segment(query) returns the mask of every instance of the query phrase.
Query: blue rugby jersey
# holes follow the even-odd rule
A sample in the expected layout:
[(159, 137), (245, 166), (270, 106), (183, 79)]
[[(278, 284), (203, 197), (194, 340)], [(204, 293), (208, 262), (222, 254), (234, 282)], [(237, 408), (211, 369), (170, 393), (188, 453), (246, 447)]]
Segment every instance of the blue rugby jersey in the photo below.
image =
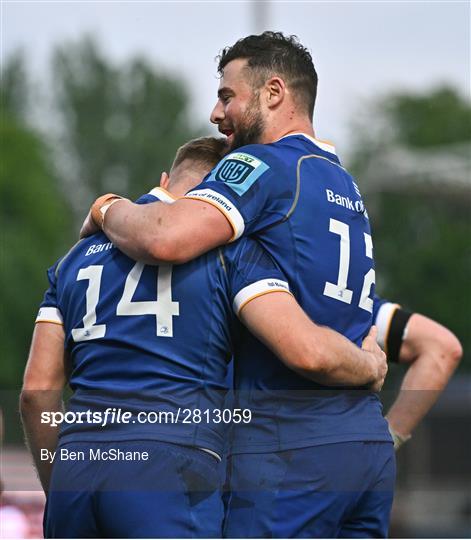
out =
[[(359, 346), (371, 327), (375, 276), (372, 243), (368, 216), (358, 187), (351, 176), (342, 166), (332, 146), (303, 134), (291, 134), (271, 144), (245, 146), (226, 156), (197, 187), (189, 192), (186, 197), (205, 201), (215, 206), (227, 217), (233, 228), (233, 240), (245, 235), (254, 235), (277, 262), (288, 279), (291, 290), (303, 308), (316, 323), (330, 326)], [(240, 406), (252, 408), (254, 419), (251, 424), (234, 426), (233, 452), (260, 452), (292, 449), (319, 444), (362, 440), (391, 441), (378, 396), (360, 388), (354, 391), (318, 385), (290, 371), (265, 347), (246, 332), (244, 338), (236, 344), (235, 361), (235, 384)]]
[[(103, 411), (109, 407), (133, 413), (130, 423), (97, 424), (86, 422), (61, 425), (61, 442), (150, 439), (203, 447), (222, 454), (227, 423), (220, 420), (218, 411), (224, 408), (227, 385), (226, 374), (232, 346), (231, 332), (238, 329), (236, 314), (249, 299), (264, 293), (289, 290), (287, 284), (273, 261), (255, 240), (248, 239), (229, 247), (211, 252), (185, 265), (146, 266), (127, 257), (112, 245), (102, 232), (81, 241), (62, 259), (48, 271), (50, 286), (41, 305), (37, 320), (64, 324), (66, 349), (71, 359), (70, 387), (74, 392), (67, 409), (74, 412)], [(160, 200), (171, 203), (165, 190), (157, 188), (137, 201), (143, 203)], [(139, 412), (172, 413), (152, 417), (151, 422), (139, 423)]]

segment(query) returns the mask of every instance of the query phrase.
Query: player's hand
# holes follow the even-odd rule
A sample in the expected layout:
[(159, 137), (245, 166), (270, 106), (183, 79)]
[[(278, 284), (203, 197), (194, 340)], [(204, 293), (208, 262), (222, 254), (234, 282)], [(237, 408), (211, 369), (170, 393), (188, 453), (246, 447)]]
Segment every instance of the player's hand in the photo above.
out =
[(82, 225), (79, 236), (81, 239), (89, 236), (99, 231), (100, 229), (93, 220), (91, 210), (90, 210), (87, 215)]
[(386, 355), (377, 343), (377, 330), (376, 326), (372, 326), (368, 335), (363, 341), (362, 346), (363, 350), (370, 353), (372, 359), (373, 381), (369, 387), (375, 392), (379, 392), (383, 385), (388, 369), (388, 367)]
[(123, 200), (128, 200), (116, 194), (106, 194), (97, 198), (93, 204), (82, 226), (80, 233), (80, 239), (91, 235), (103, 229), (104, 219), (107, 210), (116, 202)]
[(398, 451), (400, 447), (402, 447), (404, 443), (406, 443), (411, 437), (411, 435), (405, 435), (401, 434), (394, 430), (389, 422), (388, 418), (386, 416), (386, 420), (388, 421), (388, 428), (390, 433), (393, 440), (394, 446), (395, 451)]

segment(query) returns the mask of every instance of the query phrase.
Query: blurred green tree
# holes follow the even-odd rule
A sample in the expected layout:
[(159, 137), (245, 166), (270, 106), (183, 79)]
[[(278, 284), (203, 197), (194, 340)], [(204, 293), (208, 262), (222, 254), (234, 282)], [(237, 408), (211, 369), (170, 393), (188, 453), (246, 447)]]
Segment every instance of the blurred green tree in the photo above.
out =
[(46, 270), (65, 250), (71, 236), (70, 211), (62, 195), (49, 150), (39, 134), (25, 124), (27, 114), (29, 89), (24, 62), (21, 56), (17, 54), (5, 63), (0, 86), (0, 140), (1, 156), (0, 179), (0, 226), (2, 233), (1, 246), (0, 279), (2, 286), (0, 321), (2, 352), (0, 383), (2, 389), (19, 387), (31, 337), (35, 314), (43, 293), (47, 286)]
[[(71, 246), (78, 233), (77, 222), (81, 222), (92, 199), (105, 191), (118, 191), (136, 197), (159, 183), (161, 170), (168, 170), (178, 146), (201, 133), (190, 119), (188, 98), (182, 82), (175, 77), (156, 71), (146, 59), (138, 58), (118, 67), (110, 65), (91, 38), (85, 38), (79, 42), (58, 47), (52, 59), (53, 93), (49, 93), (50, 101), (32, 99), (33, 90), (22, 53), (18, 52), (2, 62), (0, 92), (0, 138), (1, 160), (0, 174), (1, 242), (0, 277), (2, 284), (0, 319), (2, 361), (0, 365), (0, 387), (7, 402), (5, 423), (11, 426), (15, 424), (17, 393), (4, 391), (20, 387), (37, 308), (47, 284), (46, 269)], [(42, 114), (39, 129), (31, 127), (31, 112)], [(76, 224), (71, 223), (75, 214)]]
[(145, 58), (136, 58), (116, 68), (106, 60), (93, 39), (87, 37), (76, 43), (64, 45), (56, 50), (53, 59), (53, 74), (62, 131), (58, 146), (61, 150), (60, 160), (62, 175), (69, 186), (73, 187), (72, 203), (77, 211), (79, 219), (83, 219), (85, 210), (97, 195), (111, 191), (136, 197), (158, 184), (161, 172), (168, 169), (178, 146), (200, 133), (190, 118), (188, 98), (183, 83), (177, 78), (155, 70)]
[(443, 86), (424, 94), (401, 94), (395, 95), (383, 102), (386, 115), (394, 129), (394, 137), (396, 141), (413, 148), (425, 148), (471, 141), (471, 107), (468, 101), (464, 100), (457, 91), (449, 87)]
[(24, 122), (30, 105), (30, 86), (26, 70), (24, 55), (21, 50), (16, 50), (11, 55), (2, 65), (0, 88), (0, 101), (2, 116), (6, 114)]
[(462, 342), (465, 352), (463, 367), (471, 368), (470, 356), (471, 338), (469, 318), (471, 303), (470, 275), (471, 271), (471, 225), (470, 216), (471, 188), (471, 104), (451, 87), (442, 87), (421, 94), (403, 93), (386, 96), (370, 106), (368, 118), (357, 118), (355, 125), (355, 145), (351, 160), (351, 169), (358, 178), (368, 204), (374, 234), (378, 293), (400, 303), (405, 307), (432, 317), (453, 330)]
[[(0, 275), (3, 284), (0, 320), (2, 336), (2, 355), (6, 360), (0, 370), (0, 383), (4, 386), (19, 386), (30, 340), (35, 313), (47, 283), (44, 271), (73, 244), (77, 234), (77, 226), (94, 197), (108, 191), (115, 191), (136, 197), (159, 183), (161, 170), (168, 170), (178, 146), (202, 132), (190, 118), (189, 102), (183, 83), (177, 78), (156, 70), (146, 59), (137, 58), (119, 66), (113, 66), (101, 52), (93, 39), (86, 37), (76, 43), (63, 45), (56, 49), (52, 59), (53, 92), (49, 103), (32, 99), (33, 87), (30, 83), (23, 54), (19, 52), (12, 54), (2, 65), (0, 91), (0, 130), (1, 158), (0, 181), (2, 244)], [(34, 105), (34, 112), (42, 114), (40, 130), (31, 127), (31, 113)], [(71, 221), (72, 214), (76, 217), (75, 229)]]

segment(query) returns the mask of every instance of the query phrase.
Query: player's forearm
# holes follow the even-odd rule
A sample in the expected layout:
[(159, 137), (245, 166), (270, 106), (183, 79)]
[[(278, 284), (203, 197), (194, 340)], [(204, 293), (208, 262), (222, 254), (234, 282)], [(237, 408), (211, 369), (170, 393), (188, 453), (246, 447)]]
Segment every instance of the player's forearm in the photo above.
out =
[(102, 228), (114, 245), (131, 258), (150, 264), (182, 264), (230, 241), (236, 232), (240, 234), (240, 230), (231, 225), (232, 221), (210, 203), (198, 199), (182, 198), (171, 204), (161, 202), (139, 205), (113, 195), (105, 195), (96, 200), (82, 227), (81, 237), (88, 236), (96, 232), (97, 228)]
[(162, 231), (168, 226), (164, 203), (154, 203), (146, 205), (137, 205), (127, 200), (123, 200), (108, 209), (103, 225), (104, 232), (115, 246), (131, 258), (150, 264), (159, 264), (163, 259), (166, 242)]
[(314, 338), (316, 343), (311, 344), (310, 351), (306, 351), (306, 362), (308, 369), (303, 369), (303, 374), (322, 384), (342, 386), (360, 386), (371, 385), (376, 379), (378, 375), (377, 364), (372, 354), (361, 349), (340, 334), (328, 328), (322, 327), (317, 327), (316, 334)]
[(47, 493), (49, 486), (53, 465), (52, 456), (56, 449), (58, 441), (58, 427), (51, 427), (50, 425), (41, 423), (41, 413), (45, 411), (49, 412), (60, 411), (64, 410), (60, 391), (47, 391), (23, 390), (20, 397), (20, 410), (23, 427), (27, 444), (31, 452), (43, 490)]
[(52, 466), (51, 459), (41, 459), (41, 449), (53, 452), (57, 446), (58, 434), (57, 428), (52, 428), (49, 424), (41, 422), (41, 414), (45, 411), (62, 411), (62, 391), (66, 382), (65, 366), (67, 359), (64, 350), (65, 333), (63, 326), (49, 321), (36, 323), (24, 376), (23, 387), (20, 398), (20, 410), (27, 442), (31, 450), (44, 490), (48, 490), (49, 483)]
[(268, 346), (281, 361), (294, 371), (320, 384), (340, 386), (357, 386), (372, 385), (381, 387), (387, 368), (384, 354), (376, 343), (376, 335), (374, 331), (364, 340), (363, 348), (368, 347), (364, 351), (340, 334), (328, 328), (317, 325), (310, 320), (297, 303), (293, 296), (283, 293), (274, 293), (260, 296), (247, 303), (239, 314), (242, 321), (252, 333)]
[(409, 436), (435, 403), (446, 386), (454, 371), (461, 357), (459, 352), (434, 350), (422, 354), (411, 364), (402, 382), (400, 393), (387, 414), (387, 418), (392, 429), (402, 436)]
[(403, 437), (409, 436), (436, 401), (450, 379), (462, 356), (462, 350), (460, 342), (452, 332), (437, 322), (422, 315), (415, 313), (410, 317), (399, 352), (399, 362), (411, 364), (402, 382), (400, 393), (387, 415), (391, 428), (399, 435)]

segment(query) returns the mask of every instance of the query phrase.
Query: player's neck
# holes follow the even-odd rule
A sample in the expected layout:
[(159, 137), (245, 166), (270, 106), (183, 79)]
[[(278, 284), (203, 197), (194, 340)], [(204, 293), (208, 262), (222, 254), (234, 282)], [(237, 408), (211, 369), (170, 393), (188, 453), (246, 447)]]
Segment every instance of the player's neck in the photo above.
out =
[(274, 123), (265, 129), (262, 142), (265, 144), (276, 141), (285, 136), (296, 133), (303, 133), (315, 138), (315, 134), (312, 123), (308, 118), (294, 118), (284, 122)]

